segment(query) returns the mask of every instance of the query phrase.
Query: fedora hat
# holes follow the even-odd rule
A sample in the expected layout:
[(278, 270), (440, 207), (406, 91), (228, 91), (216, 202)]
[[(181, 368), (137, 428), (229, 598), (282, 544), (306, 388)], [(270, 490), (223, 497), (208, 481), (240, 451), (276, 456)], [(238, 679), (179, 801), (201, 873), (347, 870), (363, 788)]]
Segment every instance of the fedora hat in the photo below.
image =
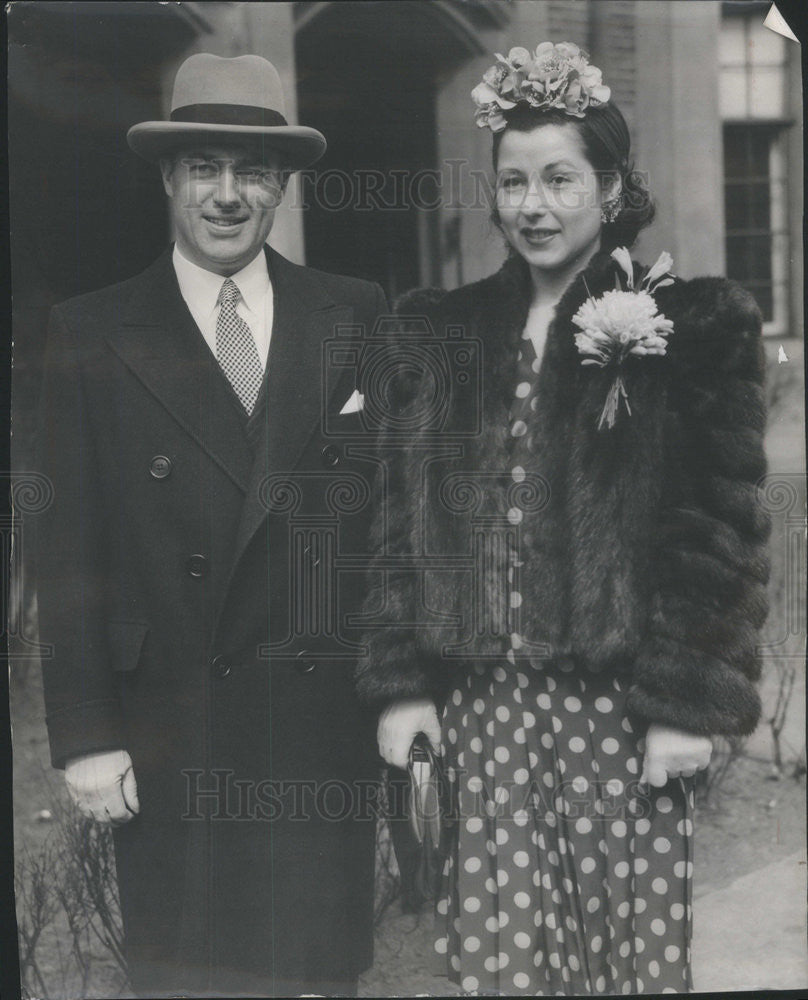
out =
[(169, 120), (137, 123), (128, 130), (127, 140), (131, 148), (142, 157), (153, 162), (192, 142), (217, 142), (258, 138), (266, 147), (283, 153), (290, 169), (299, 169), (314, 163), (326, 150), (326, 138), (314, 128), (287, 124), (280, 76), (271, 62), (257, 55), (244, 55), (233, 58), (226, 58), (206, 53), (198, 53), (187, 58), (176, 73)]

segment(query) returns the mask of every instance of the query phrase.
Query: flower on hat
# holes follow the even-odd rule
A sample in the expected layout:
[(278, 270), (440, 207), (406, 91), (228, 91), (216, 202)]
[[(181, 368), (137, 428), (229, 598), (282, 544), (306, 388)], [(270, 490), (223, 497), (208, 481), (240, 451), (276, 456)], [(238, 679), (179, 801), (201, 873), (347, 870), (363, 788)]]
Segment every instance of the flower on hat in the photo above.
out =
[(476, 106), (475, 119), (478, 127), (489, 127), (494, 133), (503, 130), (506, 124), (504, 112), (522, 103), (538, 109), (559, 109), (574, 117), (583, 117), (586, 109), (606, 104), (611, 96), (610, 88), (603, 84), (601, 71), (589, 63), (587, 54), (573, 43), (541, 42), (532, 54), (523, 47), (513, 47), (506, 56), (495, 53), (497, 63), (485, 72), (481, 83), (474, 88), (471, 95)]

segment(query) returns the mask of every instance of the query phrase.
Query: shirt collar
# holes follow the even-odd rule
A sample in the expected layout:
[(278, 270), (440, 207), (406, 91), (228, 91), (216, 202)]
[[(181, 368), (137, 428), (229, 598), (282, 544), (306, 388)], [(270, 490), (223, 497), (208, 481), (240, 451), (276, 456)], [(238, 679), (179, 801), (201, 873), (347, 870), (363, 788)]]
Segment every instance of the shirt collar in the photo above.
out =
[[(216, 308), (220, 291), (225, 277), (207, 270), (188, 260), (175, 244), (172, 257), (174, 266), (181, 292), (186, 300), (190, 299), (196, 304), (200, 311), (211, 312)], [(269, 289), (270, 283), (263, 246), (254, 259), (241, 270), (230, 276), (238, 287), (245, 305), (251, 312), (259, 313), (261, 301)]]

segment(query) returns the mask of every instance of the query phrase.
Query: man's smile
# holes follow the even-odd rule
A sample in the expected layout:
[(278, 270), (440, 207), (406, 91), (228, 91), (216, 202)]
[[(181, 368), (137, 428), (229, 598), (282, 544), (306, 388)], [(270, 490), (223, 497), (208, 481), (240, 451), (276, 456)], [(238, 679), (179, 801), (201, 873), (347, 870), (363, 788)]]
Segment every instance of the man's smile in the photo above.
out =
[(247, 221), (249, 216), (236, 216), (238, 217), (223, 216), (203, 215), (203, 218), (210, 224), (218, 229), (231, 229)]

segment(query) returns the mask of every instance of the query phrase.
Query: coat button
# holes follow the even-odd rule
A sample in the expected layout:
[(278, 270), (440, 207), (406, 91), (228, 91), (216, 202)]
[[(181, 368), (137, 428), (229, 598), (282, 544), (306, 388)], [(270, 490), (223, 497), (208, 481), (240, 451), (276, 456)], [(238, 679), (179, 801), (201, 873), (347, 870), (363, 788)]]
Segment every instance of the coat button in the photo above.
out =
[(329, 444), (324, 447), (321, 452), (321, 460), (324, 467), (336, 466), (340, 461), (340, 451), (335, 445)]
[(217, 655), (212, 661), (212, 668), (216, 676), (220, 678), (226, 678), (232, 671), (232, 666), (223, 655)]
[(193, 577), (198, 578), (205, 576), (208, 570), (208, 560), (203, 554), (192, 554), (188, 559), (186, 565), (188, 574)]
[(149, 470), (153, 478), (160, 480), (169, 476), (172, 469), (172, 462), (168, 457), (161, 455), (156, 455), (151, 459)]
[(308, 674), (313, 672), (316, 668), (316, 664), (310, 657), (311, 655), (308, 650), (299, 650), (296, 656), (295, 668), (302, 674)]

